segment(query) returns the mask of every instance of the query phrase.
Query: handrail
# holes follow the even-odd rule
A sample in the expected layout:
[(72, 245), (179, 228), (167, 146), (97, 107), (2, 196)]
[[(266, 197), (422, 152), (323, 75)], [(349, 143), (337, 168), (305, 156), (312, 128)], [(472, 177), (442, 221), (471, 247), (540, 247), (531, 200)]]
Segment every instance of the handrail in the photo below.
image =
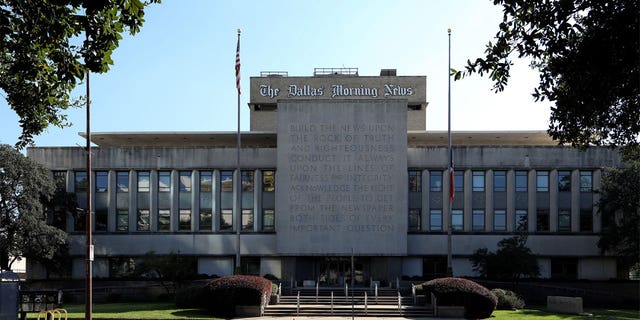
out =
[(297, 315), (299, 315), (300, 309), (300, 291), (298, 291), (297, 296), (297, 300), (296, 298), (297, 304)]
[(433, 313), (436, 317), (438, 316), (437, 307), (437, 299), (433, 293), (430, 293), (431, 297), (431, 304), (433, 309)]
[(365, 311), (365, 315), (369, 314), (368, 313), (368, 296), (366, 290), (364, 293), (364, 299)]
[(318, 303), (319, 287), (319, 282), (320, 281), (316, 282), (316, 303)]
[(402, 313), (402, 304), (401, 300), (402, 298), (399, 290), (398, 293), (398, 309), (399, 313)]
[(334, 296), (334, 294), (332, 290), (331, 292), (331, 314), (333, 314)]
[(417, 304), (416, 289), (415, 285), (413, 284), (411, 284), (412, 295), (413, 301), (413, 305), (416, 305)]
[(345, 301), (348, 302), (348, 285), (345, 281)]
[(378, 304), (378, 285), (377, 283), (374, 285), (375, 295), (376, 304)]

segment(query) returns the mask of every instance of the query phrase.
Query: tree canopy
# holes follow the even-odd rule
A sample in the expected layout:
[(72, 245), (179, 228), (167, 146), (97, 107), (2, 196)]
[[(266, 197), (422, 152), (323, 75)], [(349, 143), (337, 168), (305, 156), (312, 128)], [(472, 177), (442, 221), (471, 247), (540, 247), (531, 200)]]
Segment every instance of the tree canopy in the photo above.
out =
[(55, 190), (55, 186), (47, 169), (34, 161), (24, 156), (10, 145), (0, 145), (0, 269), (10, 269), (12, 263), (19, 257), (42, 259), (52, 258), (60, 246), (64, 245), (66, 238), (65, 232), (47, 223), (47, 217), (45, 205), (51, 198)]
[(640, 246), (640, 161), (636, 160), (626, 167), (622, 168), (614, 168), (605, 170), (601, 181), (600, 198), (598, 205), (598, 211), (602, 218), (602, 233), (598, 245), (603, 251), (611, 253), (619, 257), (624, 267), (630, 267), (639, 262)]
[(132, 35), (138, 32), (144, 21), (144, 10), (147, 5), (160, 2), (160, 0), (148, 0), (144, 2), (140, 0), (59, 0), (51, 1), (33, 0), (0, 0), (0, 92), (18, 116), (22, 132), (15, 147), (23, 148), (33, 142), (33, 137), (41, 133), (50, 125), (61, 127), (70, 126), (64, 111), (71, 107), (81, 107), (85, 101), (81, 98), (71, 98), (71, 92), (84, 77), (86, 70), (98, 73), (106, 72), (113, 63), (111, 55), (118, 46), (123, 32), (127, 31)]
[(457, 80), (475, 73), (482, 75), (487, 74), (494, 83), (493, 89), (497, 92), (502, 91), (508, 83), (514, 57), (531, 59), (531, 67), (540, 71), (539, 83), (532, 93), (536, 101), (549, 100), (552, 104), (548, 133), (560, 143), (566, 143), (582, 148), (592, 145), (622, 146), (637, 145), (640, 132), (640, 18), (640, 0), (562, 0), (540, 1), (516, 0), (494, 0), (494, 4), (503, 6), (503, 19), (494, 40), (486, 45), (485, 56), (472, 61), (468, 60), (464, 71), (450, 70)]
[(476, 250), (470, 259), (473, 265), (473, 270), (479, 272), (482, 277), (486, 277), (492, 279), (504, 279), (516, 281), (523, 277), (535, 277), (539, 275), (539, 267), (537, 263), (536, 257), (526, 245), (527, 239), (526, 235), (517, 235), (512, 237), (503, 239), (497, 243), (498, 249), (495, 253), (491, 252), (486, 248), (480, 248)]

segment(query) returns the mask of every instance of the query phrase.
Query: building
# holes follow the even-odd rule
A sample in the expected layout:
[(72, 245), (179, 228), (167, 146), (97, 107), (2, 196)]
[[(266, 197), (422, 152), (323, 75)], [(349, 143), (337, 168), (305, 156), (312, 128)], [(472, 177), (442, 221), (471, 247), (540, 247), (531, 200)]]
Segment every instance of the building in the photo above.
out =
[[(351, 255), (355, 261), (355, 282), (365, 285), (372, 280), (391, 281), (399, 277), (434, 277), (446, 273), (448, 213), (451, 208), (453, 273), (457, 276), (474, 276), (469, 257), (480, 246), (495, 250), (498, 241), (519, 232), (528, 233), (528, 245), (537, 256), (543, 278), (607, 279), (616, 277), (616, 258), (601, 255), (596, 245), (602, 225), (594, 207), (603, 167), (621, 165), (617, 151), (594, 147), (584, 152), (556, 144), (545, 132), (453, 132), (455, 169), (453, 205), (449, 208), (447, 132), (428, 131), (426, 127), (426, 76), (397, 76), (395, 70), (382, 70), (380, 76), (360, 76), (356, 69), (317, 69), (311, 77), (290, 77), (281, 71), (250, 78), (250, 131), (241, 133), (240, 173), (236, 172), (236, 132), (125, 132), (92, 134), (95, 187), (87, 191), (84, 149), (77, 147), (36, 147), (28, 149), (28, 156), (50, 168), (62, 188), (77, 194), (81, 206), (85, 206), (86, 192), (94, 192), (95, 246), (94, 277), (116, 277), (126, 273), (137, 258), (150, 251), (160, 254), (175, 252), (194, 258), (194, 272), (220, 276), (234, 273), (237, 237), (235, 228), (240, 228), (241, 271), (252, 274), (272, 274), (287, 281), (314, 279), (322, 285), (339, 285), (351, 278)], [(75, 277), (84, 277), (84, 221), (70, 216), (66, 220)], [(241, 179), (241, 188), (234, 188), (234, 179)], [(37, 276), (38, 268), (34, 266), (30, 274)]]

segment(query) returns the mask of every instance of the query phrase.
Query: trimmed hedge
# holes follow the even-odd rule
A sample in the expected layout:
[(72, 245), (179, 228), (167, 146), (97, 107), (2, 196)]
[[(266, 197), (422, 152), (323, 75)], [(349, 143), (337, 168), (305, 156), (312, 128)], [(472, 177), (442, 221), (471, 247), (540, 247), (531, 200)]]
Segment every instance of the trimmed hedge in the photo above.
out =
[(205, 285), (202, 296), (205, 308), (213, 315), (223, 317), (231, 317), (235, 316), (235, 306), (264, 306), (268, 303), (272, 288), (272, 282), (262, 277), (243, 275), (234, 275), (213, 280)]
[(497, 309), (500, 310), (510, 310), (521, 309), (525, 307), (525, 303), (523, 299), (518, 296), (515, 292), (508, 290), (496, 288), (490, 291), (498, 298)]
[(460, 278), (440, 278), (425, 282), (421, 285), (426, 292), (434, 293), (439, 306), (465, 306), (465, 318), (470, 319), (482, 319), (489, 318), (496, 307), (498, 298), (486, 288), (471, 280)]

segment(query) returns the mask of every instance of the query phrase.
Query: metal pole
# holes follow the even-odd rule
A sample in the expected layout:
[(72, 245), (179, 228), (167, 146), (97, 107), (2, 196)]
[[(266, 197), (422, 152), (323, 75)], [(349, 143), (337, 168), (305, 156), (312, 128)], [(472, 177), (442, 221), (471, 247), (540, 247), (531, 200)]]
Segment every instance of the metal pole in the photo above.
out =
[(92, 268), (93, 254), (92, 231), (92, 194), (93, 190), (92, 183), (91, 144), (90, 117), (90, 72), (87, 66), (86, 75), (86, 130), (86, 164), (87, 186), (87, 208), (85, 216), (86, 240), (85, 280), (85, 320), (92, 320)]
[(354, 262), (354, 250), (352, 246), (351, 251), (351, 288), (352, 312), (352, 320), (354, 319), (355, 306), (354, 305), (354, 287), (355, 281)]
[[(241, 269), (240, 244), (241, 246), (240, 236), (242, 224), (242, 216), (241, 203), (242, 189), (241, 191), (242, 183), (241, 181), (242, 177), (240, 166), (240, 150), (241, 146), (240, 129), (240, 90), (238, 85), (237, 106), (237, 156), (236, 160), (237, 180), (235, 183), (237, 192), (236, 193), (236, 211), (237, 209), (236, 217), (237, 221), (236, 232), (236, 274), (240, 274)], [(239, 75), (239, 53), (240, 35), (241, 31), (240, 29), (237, 30), (238, 46), (236, 59), (237, 73), (237, 78)]]
[[(448, 140), (449, 166), (448, 173), (451, 177), (452, 163), (451, 128), (451, 74), (450, 76), (451, 68), (451, 29), (448, 29), (448, 48), (449, 46), (448, 55)], [(447, 230), (447, 276), (453, 276), (452, 263), (452, 202), (450, 199), (450, 204), (448, 210), (448, 215), (447, 219), (448, 223)], [(450, 179), (449, 183), (453, 183), (453, 179)], [(450, 185), (450, 192), (453, 192), (453, 187), (452, 189)], [(451, 195), (449, 195), (451, 200)]]

